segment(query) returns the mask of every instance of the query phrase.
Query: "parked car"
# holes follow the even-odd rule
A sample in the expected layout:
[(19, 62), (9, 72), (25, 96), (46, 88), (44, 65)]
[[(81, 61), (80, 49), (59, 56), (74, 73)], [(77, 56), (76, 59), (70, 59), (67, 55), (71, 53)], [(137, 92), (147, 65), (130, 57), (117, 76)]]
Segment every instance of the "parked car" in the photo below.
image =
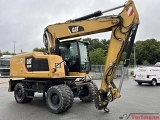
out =
[(158, 83), (160, 83), (160, 67), (152, 66), (154, 67), (148, 67), (142, 66), (144, 67), (137, 67), (135, 70), (135, 78), (134, 78), (136, 82), (140, 85), (142, 85), (142, 83), (148, 83), (154, 86)]

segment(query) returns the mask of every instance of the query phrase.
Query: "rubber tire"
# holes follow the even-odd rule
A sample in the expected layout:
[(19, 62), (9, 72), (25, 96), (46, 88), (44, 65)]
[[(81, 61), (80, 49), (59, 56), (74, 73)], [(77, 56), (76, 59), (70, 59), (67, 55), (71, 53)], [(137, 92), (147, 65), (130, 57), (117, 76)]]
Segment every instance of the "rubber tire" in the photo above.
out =
[(156, 86), (157, 84), (157, 82), (154, 78), (151, 82), (151, 83), (152, 86)]
[(65, 85), (61, 85), (60, 88), (61, 86), (63, 90), (67, 93), (69, 101), (68, 106), (67, 105), (66, 110), (70, 109), (72, 107), (74, 99), (74, 95), (72, 91), (69, 86)]
[(136, 82), (139, 84), (137, 85), (142, 85), (142, 83), (140, 82)]
[(86, 86), (85, 84), (83, 87), (82, 86), (80, 92), (79, 97), (82, 102), (90, 102), (94, 100), (94, 98), (96, 90), (95, 91), (96, 87), (93, 85), (94, 84), (90, 82), (90, 84), (89, 82)]
[[(47, 100), (46, 98), (47, 105), (52, 113), (56, 113), (56, 114), (64, 112), (68, 110), (67, 107), (68, 109), (68, 105), (71, 105), (71, 102), (69, 97), (68, 96), (68, 92), (66, 92), (64, 88), (63, 89), (64, 85), (54, 85), (56, 86), (52, 86), (48, 89), (47, 94)], [(58, 102), (54, 104), (52, 99), (53, 95), (58, 97), (57, 99)]]
[[(24, 87), (25, 89), (25, 84), (21, 82), (19, 83), (17, 83), (14, 89), (14, 96), (17, 103), (24, 103), (29, 102), (33, 99), (31, 98), (27, 98), (27, 91), (25, 91)], [(18, 95), (18, 91), (21, 90), (21, 94), (23, 95), (19, 96)]]

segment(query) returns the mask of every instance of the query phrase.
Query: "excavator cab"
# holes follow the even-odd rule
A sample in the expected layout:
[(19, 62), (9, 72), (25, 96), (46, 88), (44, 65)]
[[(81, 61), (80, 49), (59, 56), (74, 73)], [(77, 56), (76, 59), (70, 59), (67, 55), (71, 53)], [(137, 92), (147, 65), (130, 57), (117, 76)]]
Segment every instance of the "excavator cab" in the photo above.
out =
[(89, 52), (88, 48), (89, 42), (84, 41), (81, 39), (73, 39), (75, 40), (60, 41), (59, 48), (59, 55), (63, 57), (61, 58), (65, 61), (68, 72), (65, 73), (72, 72), (83, 72), (88, 73), (90, 70), (90, 65)]

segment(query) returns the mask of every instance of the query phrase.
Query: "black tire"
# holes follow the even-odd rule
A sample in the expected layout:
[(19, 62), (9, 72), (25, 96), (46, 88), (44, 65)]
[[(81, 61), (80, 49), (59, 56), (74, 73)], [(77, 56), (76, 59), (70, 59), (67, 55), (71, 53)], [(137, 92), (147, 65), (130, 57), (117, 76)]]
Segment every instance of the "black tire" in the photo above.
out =
[(63, 87), (63, 85), (56, 85), (58, 86), (53, 86), (48, 89), (47, 94), (47, 100), (46, 98), (47, 104), (48, 106), (51, 111), (52, 112), (57, 114), (60, 113), (64, 112), (68, 110), (67, 108), (69, 103), (70, 103), (70, 98), (68, 96), (68, 92), (65, 91)]
[(24, 88), (25, 88), (25, 84), (23, 83), (17, 83), (14, 89), (14, 93), (15, 99), (17, 103), (24, 103), (29, 102), (33, 99), (30, 98), (27, 98), (27, 93)]
[(157, 84), (157, 80), (155, 79), (154, 78), (151, 82), (151, 83), (152, 86), (156, 86)]
[(142, 82), (138, 82), (137, 81), (138, 85), (142, 85)]
[(72, 107), (74, 99), (74, 95), (72, 91), (69, 86), (65, 85), (64, 85), (59, 86), (63, 88), (62, 89), (66, 92), (68, 96), (69, 102), (66, 108), (66, 110), (70, 109)]
[(94, 83), (87, 83), (89, 84), (82, 86), (84, 87), (81, 87), (79, 96), (80, 100), (82, 100), (84, 102), (89, 102), (93, 101), (95, 94), (95, 89), (96, 89), (94, 85), (92, 84)]

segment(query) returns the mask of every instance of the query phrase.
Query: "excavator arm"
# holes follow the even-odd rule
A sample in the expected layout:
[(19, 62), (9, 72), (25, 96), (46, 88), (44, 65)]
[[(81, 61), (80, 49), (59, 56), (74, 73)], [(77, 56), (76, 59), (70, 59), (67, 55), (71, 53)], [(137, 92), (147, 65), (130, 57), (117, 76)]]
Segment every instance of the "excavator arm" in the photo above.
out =
[[(123, 76), (121, 81), (120, 82), (119, 88), (116, 87), (113, 81), (113, 77), (116, 69), (120, 61), (123, 52), (126, 47), (128, 46), (126, 58), (124, 61), (124, 68), (128, 67), (131, 52), (133, 45), (135, 37), (139, 22), (139, 17), (134, 2), (130, 0), (124, 5), (104, 11), (98, 11), (92, 14), (87, 15), (76, 19), (74, 20), (69, 20), (64, 23), (59, 23), (47, 26), (44, 32), (44, 43), (46, 47), (48, 50), (49, 54), (56, 54), (56, 50), (57, 48), (56, 46), (59, 40), (67, 39), (77, 37), (105, 32), (111, 31), (112, 33), (111, 35), (109, 47), (105, 64), (104, 74), (102, 80), (100, 90), (96, 93), (95, 98), (95, 104), (98, 109), (103, 109), (107, 111), (108, 111), (107, 107), (108, 103), (120, 97), (120, 91), (122, 86), (123, 80)], [(123, 7), (123, 9), (118, 15), (104, 16), (100, 16), (105, 13), (116, 9), (120, 8)]]
[(59, 40), (67, 39), (76, 37), (88, 35), (93, 34), (99, 33), (103, 32), (112, 31), (113, 26), (118, 26), (116, 25), (120, 23), (120, 18), (119, 20), (118, 16), (103, 16), (105, 17), (101, 17), (87, 20), (77, 21), (68, 21), (64, 23), (61, 23), (48, 26), (45, 30), (44, 37), (45, 38), (44, 40), (45, 46), (47, 46), (49, 53), (53, 54), (52, 53), (52, 48), (54, 52), (56, 48), (56, 42)]

